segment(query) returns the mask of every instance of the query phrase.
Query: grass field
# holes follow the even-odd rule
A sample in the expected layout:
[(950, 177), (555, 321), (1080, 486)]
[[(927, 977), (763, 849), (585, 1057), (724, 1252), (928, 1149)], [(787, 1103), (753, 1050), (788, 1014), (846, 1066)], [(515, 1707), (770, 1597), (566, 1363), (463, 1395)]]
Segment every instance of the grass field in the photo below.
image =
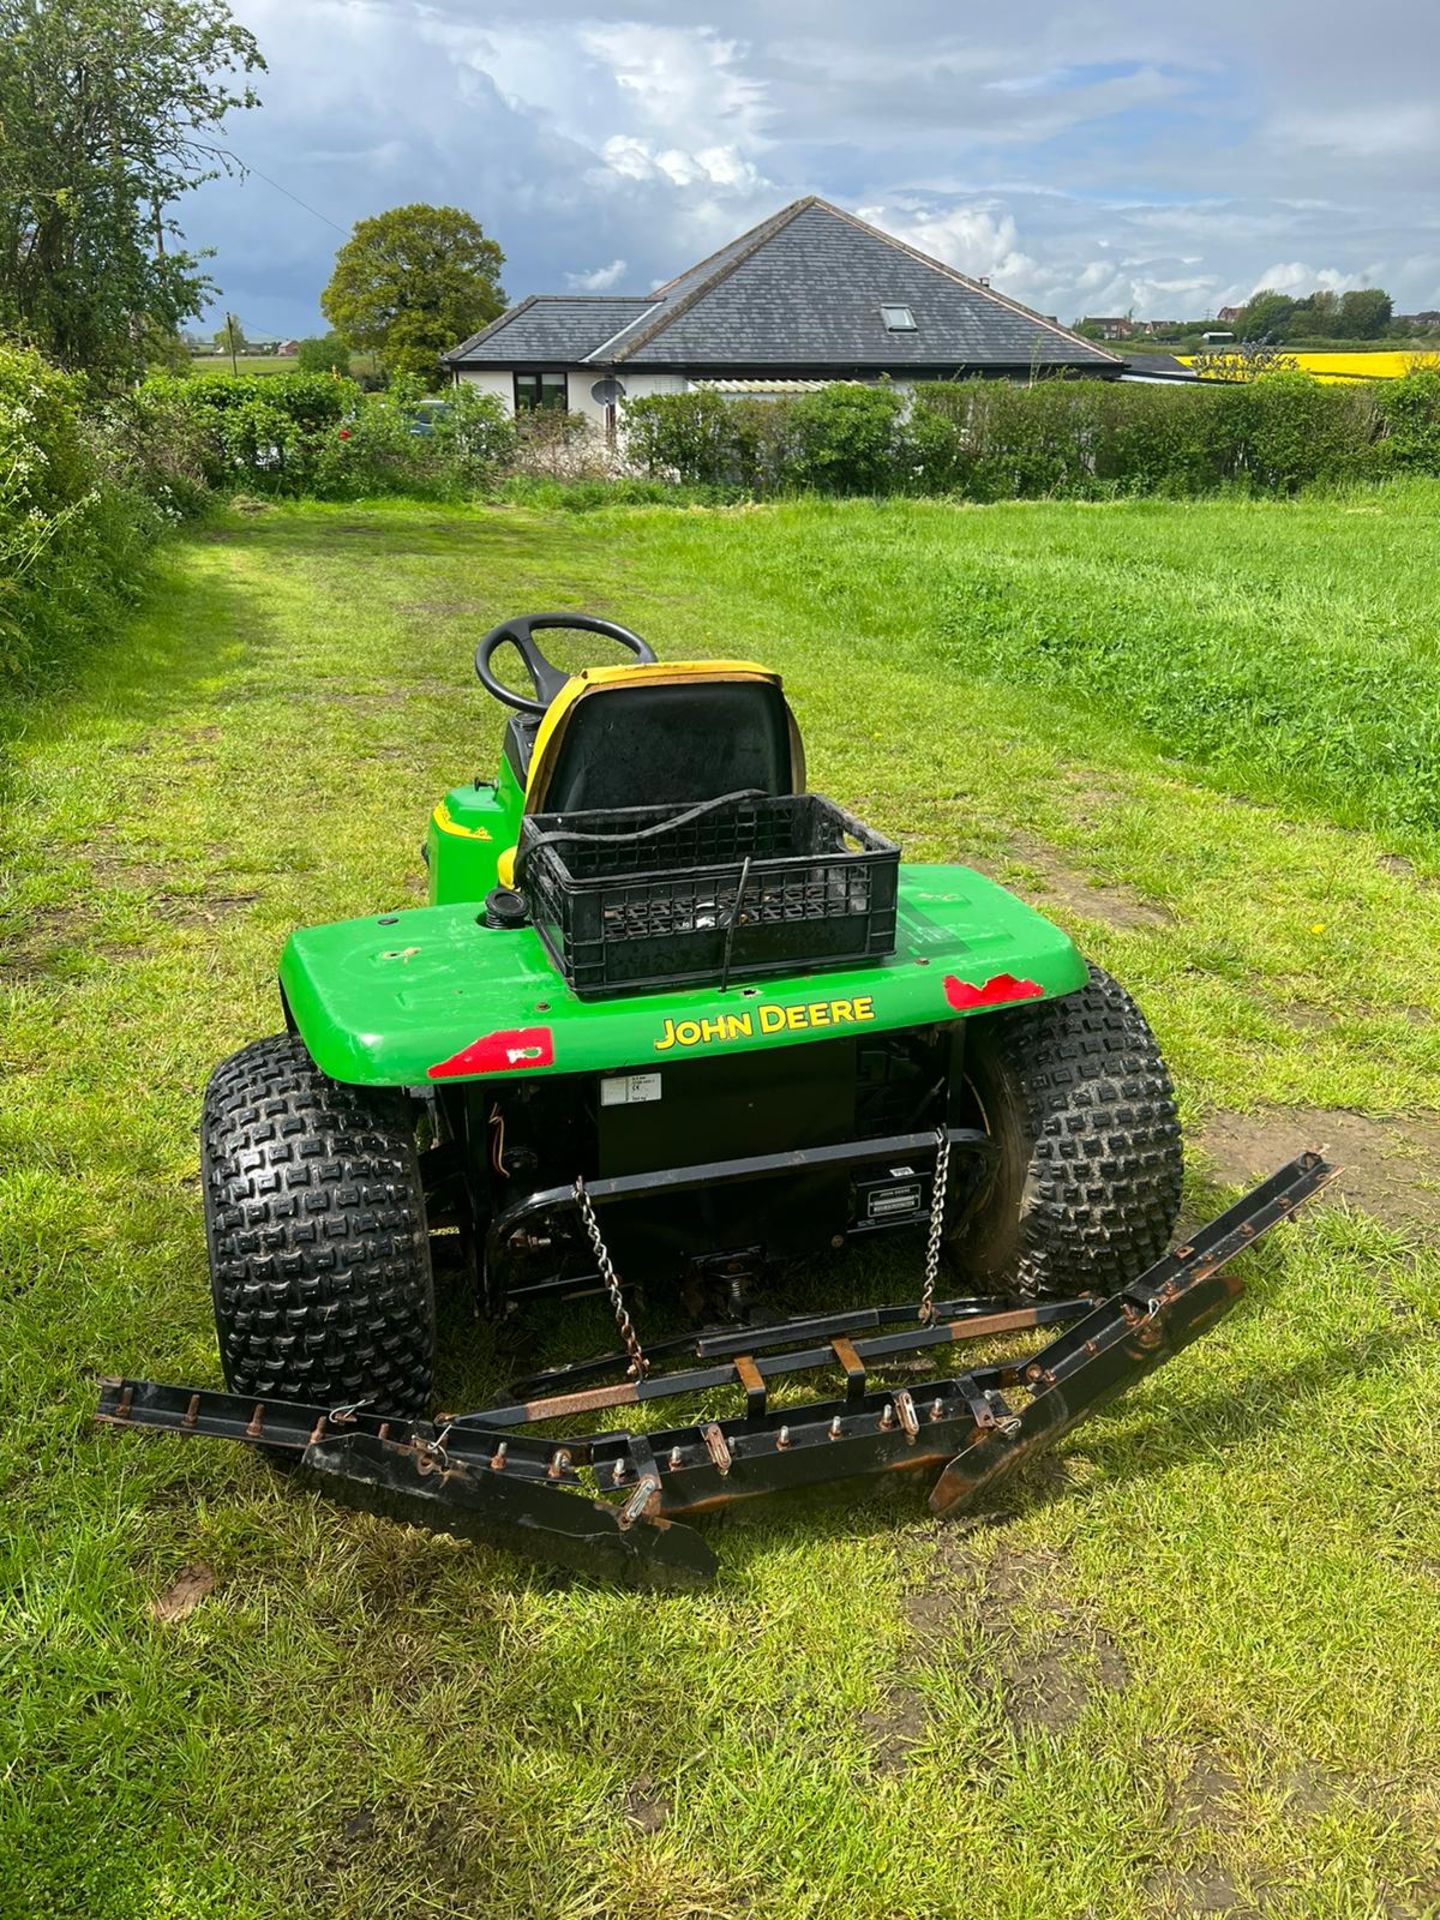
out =
[(262, 375), (296, 371), (295, 355), (255, 354), (239, 353), (234, 360), (227, 354), (192, 356), (192, 369), (198, 372), (223, 372), (244, 375)]
[[(292, 508), (229, 514), (172, 547), (142, 613), (15, 729), (0, 824), (6, 867), (0, 1181), (6, 1527), (0, 1533), (0, 1915), (219, 1920), (544, 1916), (544, 1920), (1153, 1919), (1206, 1912), (1306, 1920), (1410, 1920), (1440, 1912), (1439, 1519), (1440, 831), (1432, 731), (1440, 700), (1433, 588), (1439, 486), (1291, 506), (784, 507), (713, 512)], [(1350, 1162), (1347, 1189), (1250, 1259), (1248, 1299), (1220, 1331), (1099, 1421), (985, 1524), (938, 1531), (909, 1487), (786, 1503), (710, 1526), (723, 1574), (710, 1593), (656, 1598), (613, 1591), (327, 1508), (238, 1450), (91, 1433), (93, 1378), (106, 1371), (215, 1382), (193, 1130), (211, 1064), (277, 1022), (272, 967), (292, 924), (401, 906), (419, 896), (417, 841), (434, 795), (493, 759), (501, 724), (469, 678), (474, 639), (501, 614), (542, 605), (581, 607), (632, 623), (672, 658), (727, 651), (781, 666), (807, 735), (812, 785), (844, 797), (917, 856), (978, 862), (1049, 910), (1141, 998), (1175, 1067), (1192, 1146), (1187, 1216), (1318, 1137)], [(451, 1305), (441, 1399), (464, 1400), (503, 1376), (509, 1352)], [(920, 1248), (900, 1247), (855, 1284), (908, 1290)]]
[[(240, 353), (233, 364), (229, 355), (196, 355), (191, 358), (191, 370), (198, 373), (229, 373), (241, 375), (267, 375), (297, 372), (298, 366), (296, 355)], [(375, 373), (378, 367), (372, 354), (351, 355), (351, 375), (356, 378)]]

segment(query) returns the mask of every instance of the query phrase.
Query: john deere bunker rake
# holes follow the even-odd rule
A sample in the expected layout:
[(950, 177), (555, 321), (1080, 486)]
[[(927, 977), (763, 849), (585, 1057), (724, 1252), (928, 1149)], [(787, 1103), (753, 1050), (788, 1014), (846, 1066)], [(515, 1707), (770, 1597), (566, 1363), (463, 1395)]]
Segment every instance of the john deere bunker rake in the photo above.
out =
[[(245, 1046), (211, 1077), (201, 1126), (207, 1241), (225, 1392), (119, 1379), (102, 1384), (101, 1421), (244, 1440), (299, 1462), (341, 1502), (562, 1564), (666, 1586), (707, 1580), (716, 1561), (689, 1517), (774, 1491), (878, 1472), (931, 1469), (931, 1510), (958, 1512), (1217, 1321), (1241, 1291), (1226, 1264), (1332, 1177), (1320, 1155), (1305, 1152), (1183, 1245), (1167, 1253), (1181, 1193), (1181, 1144), (1171, 1083), (1148, 1025), (1127, 993), (1031, 908), (970, 869), (902, 864), (895, 845), (805, 785), (802, 743), (776, 673), (739, 661), (662, 664), (634, 633), (584, 615), (552, 614), (507, 621), (479, 644), (480, 681), (512, 710), (497, 778), (452, 789), (430, 818), (428, 906), (294, 933), (279, 965), (286, 1033)], [(434, 1235), (458, 1248), (481, 1307), (495, 1316), (598, 1293), (614, 1311), (620, 1350), (537, 1376), (483, 1412), (432, 1417)], [(910, 1234), (922, 1269), (911, 1301), (786, 1319), (763, 1316), (765, 1286), (780, 1264), (879, 1234)], [(669, 1427), (561, 1435), (590, 1416), (730, 1391), (735, 1412)], [(621, 1275), (673, 1290), (704, 1330), (642, 1343)], [(1031, 1330), (1046, 1336), (1030, 1354), (917, 1381), (920, 1354)], [(552, 627), (599, 634), (635, 656), (628, 664), (561, 672), (534, 638)], [(828, 1368), (829, 1397), (792, 1405), (783, 1383)], [(517, 693), (495, 675), (494, 655), (516, 648), (533, 690)], [(943, 1262), (965, 1275), (973, 1295), (937, 1299)]]

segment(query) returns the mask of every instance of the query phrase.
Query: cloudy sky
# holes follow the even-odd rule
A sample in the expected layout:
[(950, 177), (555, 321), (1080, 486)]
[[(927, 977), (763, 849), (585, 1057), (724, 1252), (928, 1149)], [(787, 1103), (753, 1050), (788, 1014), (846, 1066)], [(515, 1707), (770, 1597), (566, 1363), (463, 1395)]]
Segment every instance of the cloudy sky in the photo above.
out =
[(966, 6), (963, 0), (618, 0), (539, 0), (483, 6), (445, 0), (231, 0), (267, 56), (261, 109), (232, 118), (228, 134), (250, 177), (203, 187), (181, 210), (192, 244), (212, 247), (223, 302), (255, 334), (318, 331), (318, 299), (338, 245), (356, 218), (414, 199), (467, 207), (505, 249), (507, 294), (578, 289), (644, 291), (798, 195), (815, 191), (1045, 312), (1199, 316), (1266, 284), (1288, 290), (1385, 284), (1403, 311), (1440, 306), (1440, 12), (1423, 0), (1199, 0), (1166, 9), (1141, 0), (1029, 0), (1025, 7)]

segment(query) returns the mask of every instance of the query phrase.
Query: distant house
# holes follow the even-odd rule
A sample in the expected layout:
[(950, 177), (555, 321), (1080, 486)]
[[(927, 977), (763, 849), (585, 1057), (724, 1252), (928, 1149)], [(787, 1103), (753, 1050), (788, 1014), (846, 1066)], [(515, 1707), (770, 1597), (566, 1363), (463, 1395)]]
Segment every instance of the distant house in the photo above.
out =
[(1085, 316), (1080, 323), (1082, 327), (1090, 329), (1101, 338), (1108, 340), (1123, 340), (1129, 338), (1135, 330), (1133, 321), (1127, 316), (1097, 317)]
[(1037, 372), (1119, 378), (1125, 363), (1071, 331), (813, 195), (797, 201), (648, 295), (533, 295), (444, 356), (453, 377), (497, 394), (512, 410), (554, 406), (590, 416), (613, 430), (620, 400), (705, 387), (726, 391), (776, 392), (838, 380), (909, 382), (977, 376), (1027, 379)]
[(278, 351), (281, 356), (290, 357), (298, 355), (300, 343), (297, 339), (286, 339), (279, 344)]
[(1232, 305), (1220, 308), (1215, 318), (1223, 323), (1230, 324), (1238, 320), (1244, 308)]

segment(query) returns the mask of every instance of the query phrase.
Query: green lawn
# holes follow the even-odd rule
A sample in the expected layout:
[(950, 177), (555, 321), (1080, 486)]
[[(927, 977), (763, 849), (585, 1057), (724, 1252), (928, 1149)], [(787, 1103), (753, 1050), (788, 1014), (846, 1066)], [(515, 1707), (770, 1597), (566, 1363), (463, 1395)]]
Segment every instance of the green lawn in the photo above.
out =
[(296, 365), (295, 357), (272, 354), (250, 354), (241, 352), (233, 360), (229, 354), (203, 355), (192, 356), (192, 366), (195, 371), (237, 373), (241, 375), (264, 374), (295, 371)]
[[(1440, 1316), (1440, 824), (1430, 737), (1440, 702), (1433, 601), (1440, 486), (1289, 506), (790, 507), (709, 512), (292, 508), (229, 514), (168, 550), (145, 609), (16, 730), (0, 832), (7, 869), (0, 1038), (0, 1285), (5, 1306), (0, 1617), (0, 1914), (165, 1920), (499, 1916), (575, 1920), (1129, 1919), (1200, 1913), (1385, 1920), (1439, 1913)], [(1329, 1138), (1352, 1160), (1351, 1201), (1318, 1207), (1251, 1259), (1249, 1297), (1220, 1331), (1076, 1438), (988, 1524), (937, 1530), (916, 1487), (872, 1488), (710, 1523), (722, 1579), (700, 1596), (621, 1593), (326, 1507), (237, 1449), (91, 1433), (87, 1415), (102, 1371), (215, 1382), (193, 1134), (214, 1061), (277, 1023), (272, 967), (292, 924), (406, 905), (420, 895), (418, 844), (434, 796), (493, 760), (501, 724), (470, 678), (473, 641), (501, 614), (582, 606), (635, 625), (672, 658), (728, 651), (779, 665), (806, 732), (812, 780), (902, 839), (910, 856), (979, 862), (1049, 910), (1141, 998), (1176, 1069), (1192, 1143), (1189, 1216), (1214, 1208), (1244, 1172)], [(462, 1399), (501, 1375), (508, 1355), (452, 1305), (441, 1398)], [(214, 1583), (182, 1619), (151, 1613), (197, 1567)], [(920, 1248), (892, 1254), (892, 1292), (914, 1284)]]
[[(264, 354), (250, 354), (242, 352), (236, 356), (234, 365), (229, 354), (191, 356), (191, 370), (200, 373), (233, 373), (241, 375), (265, 375), (297, 372), (296, 355)], [(351, 355), (351, 372), (353, 377), (377, 372), (377, 364), (373, 355)]]

